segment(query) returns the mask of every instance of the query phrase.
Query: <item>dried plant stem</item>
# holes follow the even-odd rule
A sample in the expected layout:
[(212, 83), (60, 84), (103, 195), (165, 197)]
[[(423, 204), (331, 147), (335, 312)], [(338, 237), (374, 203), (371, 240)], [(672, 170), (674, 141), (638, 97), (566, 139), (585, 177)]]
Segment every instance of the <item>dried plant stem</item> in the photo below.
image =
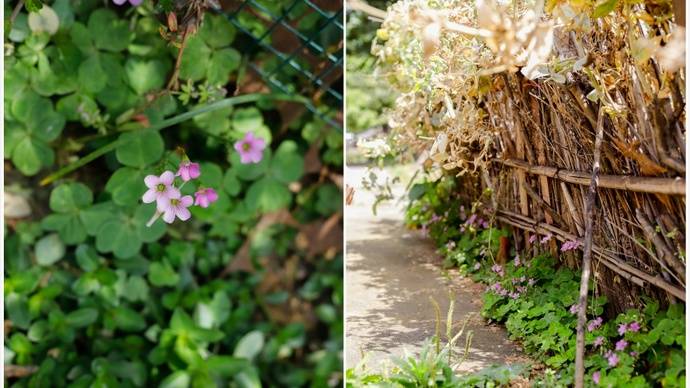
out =
[(181, 66), (181, 63), (188, 36), (193, 26), (189, 24), (185, 29), (183, 33), (181, 42), (178, 54), (176, 60), (174, 69), (166, 88), (168, 91), (172, 90), (176, 90), (179, 86), (178, 79)]
[[(599, 175), (598, 180), (598, 187), (638, 192), (673, 195), (685, 195), (685, 179), (680, 177), (675, 178), (655, 177), (644, 177), (625, 175)], [(532, 174), (545, 176), (561, 180), (561, 181), (580, 185), (588, 185), (588, 178), (585, 172), (562, 169), (556, 167), (546, 166), (534, 166), (525, 161), (517, 159), (493, 159), (493, 162), (500, 163), (526, 172)]]
[(589, 281), (591, 273), (591, 264), (592, 246), (595, 212), (595, 207), (597, 191), (597, 184), (600, 165), (601, 146), (603, 138), (604, 116), (604, 111), (600, 108), (597, 123), (597, 130), (594, 151), (594, 161), (592, 170), (591, 181), (585, 203), (585, 209), (584, 213), (585, 221), (584, 250), (582, 264), (582, 271), (578, 305), (578, 314), (576, 334), (575, 379), (575, 388), (582, 388), (584, 385), (584, 349), (585, 335), (584, 328), (586, 321), (586, 317), (587, 297), (589, 289)]

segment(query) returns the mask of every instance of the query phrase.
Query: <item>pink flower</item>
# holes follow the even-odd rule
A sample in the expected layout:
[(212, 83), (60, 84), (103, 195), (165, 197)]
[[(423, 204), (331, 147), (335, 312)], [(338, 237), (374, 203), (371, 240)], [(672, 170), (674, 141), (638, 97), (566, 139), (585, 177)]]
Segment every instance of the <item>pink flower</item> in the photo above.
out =
[(533, 278), (529, 278), (528, 280), (528, 284), (529, 286), (533, 286), (536, 282)]
[(469, 225), (473, 225), (476, 219), (477, 219), (477, 215), (476, 214), (472, 214), (467, 220), (465, 223), (465, 224)]
[(624, 335), (627, 331), (627, 327), (625, 323), (623, 323), (618, 326), (618, 334), (620, 335)]
[(234, 145), (235, 150), (240, 154), (241, 162), (243, 164), (257, 163), (261, 161), (263, 157), (263, 151), (266, 146), (264, 139), (255, 136), (249, 131), (242, 140), (237, 141)]
[(519, 255), (516, 255), (514, 259), (514, 266), (520, 266), (521, 263)]
[(211, 203), (215, 202), (219, 198), (215, 190), (211, 188), (200, 188), (195, 194), (195, 200), (194, 205), (197, 205), (203, 208), (207, 208)]
[(159, 209), (159, 211), (163, 212), (163, 220), (167, 223), (172, 223), (176, 217), (183, 221), (187, 220), (191, 217), (191, 213), (187, 208), (193, 204), (194, 201), (191, 195), (182, 196), (178, 190), (175, 194), (171, 196), (165, 206)]
[(129, 1), (129, 3), (133, 6), (137, 6), (141, 4), (143, 0), (113, 0), (113, 3), (117, 5), (122, 5), (126, 2)]
[(481, 268), (481, 264), (480, 263), (476, 263), (474, 266), (474, 269), (475, 271), (480, 269)]
[(607, 358), (609, 366), (614, 367), (618, 364), (619, 360), (618, 356), (615, 353), (609, 352), (606, 358)]
[(550, 241), (553, 236), (552, 234), (549, 234), (547, 235), (541, 239), (540, 243), (543, 244), (548, 243), (546, 242)]
[(577, 304), (575, 304), (570, 307), (569, 312), (572, 314), (577, 314), (579, 310), (579, 305)]
[(588, 331), (591, 332), (600, 327), (603, 322), (603, 320), (601, 317), (597, 317), (596, 319), (589, 322), (588, 327)]
[(498, 264), (494, 264), (491, 268), (492, 271), (496, 273), (500, 276), (504, 276), (503, 268)]
[(595, 371), (592, 375), (592, 379), (594, 383), (598, 385), (600, 381), (600, 371)]
[(616, 351), (622, 351), (626, 348), (628, 344), (625, 340), (622, 339), (616, 342), (615, 347)]
[(636, 357), (638, 353), (634, 351), (632, 351), (629, 353), (631, 355), (629, 356)]
[(170, 198), (177, 196), (178, 199), (180, 194), (178, 189), (172, 186), (174, 179), (174, 174), (170, 171), (166, 171), (159, 176), (151, 175), (146, 176), (144, 180), (145, 185), (150, 189), (143, 194), (142, 201), (145, 203), (157, 202), (157, 207), (159, 211), (163, 211), (161, 207), (168, 203)]
[(563, 243), (560, 250), (563, 252), (570, 251), (568, 250), (573, 250), (577, 249), (580, 245), (580, 242), (578, 241), (572, 240), (574, 241), (567, 241)]
[(640, 329), (640, 325), (638, 322), (634, 321), (628, 325), (627, 329), (632, 332), (638, 332)]
[(600, 336), (598, 336), (594, 341), (594, 345), (598, 347), (602, 345), (604, 341), (604, 337)]
[(181, 162), (176, 176), (181, 176), (182, 180), (186, 182), (192, 179), (197, 179), (200, 175), (200, 168), (198, 163), (194, 163), (187, 160)]
[(537, 237), (537, 235), (531, 235), (529, 238), (529, 242), (532, 243), (534, 243), (536, 241)]

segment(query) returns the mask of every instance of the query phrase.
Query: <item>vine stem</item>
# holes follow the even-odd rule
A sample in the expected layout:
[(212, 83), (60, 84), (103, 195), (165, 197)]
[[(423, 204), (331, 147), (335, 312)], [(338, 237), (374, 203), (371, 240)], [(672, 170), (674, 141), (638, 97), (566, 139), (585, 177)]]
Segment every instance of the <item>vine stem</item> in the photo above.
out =
[[(227, 98), (204, 106), (198, 109), (192, 110), (161, 121), (152, 125), (151, 127), (140, 130), (141, 132), (146, 131), (158, 131), (180, 123), (192, 118), (198, 115), (244, 103), (253, 102), (263, 99), (267, 99), (289, 101), (304, 103), (309, 100), (301, 96), (292, 96), (284, 94), (270, 94), (255, 93)], [(49, 175), (40, 181), (40, 186), (45, 186), (62, 177), (72, 172), (128, 142), (121, 137), (105, 145)]]
[(600, 168), (600, 162), (601, 146), (603, 138), (603, 126), (604, 110), (600, 105), (597, 123), (597, 130), (594, 148), (594, 157), (591, 181), (587, 194), (585, 205), (585, 229), (581, 281), (580, 286), (577, 315), (575, 371), (575, 388), (584, 388), (584, 357), (585, 335), (584, 329), (586, 318), (587, 297), (591, 272), (591, 261), (595, 206), (596, 200), (598, 175)]

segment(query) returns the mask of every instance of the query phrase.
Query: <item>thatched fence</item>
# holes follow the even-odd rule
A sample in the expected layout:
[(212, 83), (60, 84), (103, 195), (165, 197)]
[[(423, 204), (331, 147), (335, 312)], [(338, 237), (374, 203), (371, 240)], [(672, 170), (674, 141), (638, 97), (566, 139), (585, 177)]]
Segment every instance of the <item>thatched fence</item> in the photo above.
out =
[[(584, 210), (585, 196), (591, 180), (592, 158), (598, 115), (603, 114), (604, 143), (602, 147), (600, 175), (598, 179), (598, 210), (596, 214), (593, 242), (594, 272), (597, 291), (607, 296), (617, 311), (635, 305), (642, 289), (663, 300), (685, 299), (685, 262), (681, 255), (685, 245), (685, 144), (683, 80), (679, 74), (671, 79), (673, 95), (661, 100), (653, 89), (645, 93), (636, 74), (640, 69), (629, 63), (613, 93), (626, 108), (620, 115), (605, 114), (601, 106), (584, 98), (584, 94), (590, 86), (576, 81), (563, 86), (552, 82), (529, 81), (518, 75), (500, 75), (483, 103), (489, 114), (488, 120), (498, 136), (496, 157), (483, 184), (495, 190), (498, 221), (516, 229), (515, 238), (518, 248), (529, 248), (528, 234), (552, 235), (559, 241), (581, 240), (584, 233)], [(644, 76), (653, 77), (655, 73), (651, 63)], [(580, 262), (572, 257), (565, 261), (574, 267)], [(555, 252), (557, 245), (552, 241), (550, 249)], [(664, 81), (656, 79), (658, 86)]]
[[(558, 252), (558, 242), (578, 240), (584, 248), (587, 221), (593, 219), (592, 250), (595, 293), (607, 295), (612, 314), (639, 304), (642, 293), (663, 301), (685, 301), (685, 59), (685, 34), (682, 2), (536, 2), (518, 1), (505, 5), (493, 0), (470, 1), (452, 0), (430, 3), (423, 0), (404, 0), (391, 5), (371, 50), (378, 57), (380, 72), (400, 94), (390, 113), (391, 138), (404, 150), (429, 153), (426, 167), (437, 166), (462, 181), (460, 196), (467, 200), (480, 189), (492, 188), (491, 206), (498, 222), (512, 228), (516, 250), (535, 249), (529, 237), (535, 234), (555, 236), (546, 247), (572, 268), (581, 268), (580, 252)], [(593, 217), (585, 217), (585, 203), (594, 172), (598, 173)], [(594, 167), (595, 153), (599, 159), (598, 169)]]

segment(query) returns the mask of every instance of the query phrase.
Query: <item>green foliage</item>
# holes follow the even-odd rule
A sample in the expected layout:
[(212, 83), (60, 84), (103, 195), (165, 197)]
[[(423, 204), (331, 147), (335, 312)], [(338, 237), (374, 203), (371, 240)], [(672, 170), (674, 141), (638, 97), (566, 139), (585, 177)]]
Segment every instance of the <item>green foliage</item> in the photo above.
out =
[[(181, 92), (163, 93), (178, 51), (160, 37), (160, 23), (150, 1), (138, 7), (115, 7), (100, 1), (55, 1), (41, 7), (41, 1), (26, 1), (26, 9), (37, 14), (19, 12), (5, 39), (5, 141), (6, 177), (30, 200), (31, 215), (8, 223), (5, 235), (5, 268), (6, 364), (37, 368), (25, 377), (5, 379), (7, 387), (120, 386), (129, 387), (304, 386), (337, 385), (342, 376), (342, 256), (325, 250), (309, 253), (295, 240), (300, 228), (279, 223), (257, 227), (268, 211), (286, 210), (301, 224), (319, 224), (340, 209), (342, 194), (335, 184), (318, 180), (319, 169), (309, 169), (302, 155), (313, 149), (312, 162), (335, 173), (342, 170), (342, 136), (308, 112), (286, 123), (277, 104), (251, 95), (218, 101), (236, 87), (241, 59), (260, 60), (262, 53), (235, 40), (236, 32), (225, 16), (208, 14), (186, 49), (180, 74)], [(141, 203), (145, 176), (176, 170), (180, 160), (179, 146), (201, 167), (202, 177), (183, 186), (183, 194), (193, 194), (201, 185), (215, 189), (219, 199), (208, 208), (194, 207), (191, 221), (167, 224), (159, 220), (146, 228), (156, 206)], [(242, 165), (232, 144), (249, 131), (267, 141), (262, 163)], [(273, 262), (273, 257), (289, 257), (296, 271), (284, 271), (283, 263)], [(249, 263), (241, 269), (220, 274), (237, 259)], [(16, 2), (5, 6), (8, 19)], [(305, 90), (304, 85), (294, 84), (293, 90)], [(333, 108), (318, 106), (330, 115)]]
[[(410, 226), (427, 226), (430, 235), (446, 258), (446, 265), (455, 266), (475, 280), (490, 285), (483, 297), (482, 315), (487, 319), (504, 323), (512, 339), (520, 341), (526, 352), (550, 368), (534, 382), (537, 387), (569, 386), (573, 381), (577, 316), (570, 310), (577, 302), (580, 281), (579, 274), (563, 266), (547, 254), (527, 257), (512, 252), (515, 258), (504, 265), (495, 264), (497, 241), (490, 236), (502, 234), (493, 228), (475, 228), (476, 222), (461, 222), (464, 205), (450, 202), (454, 181), (448, 177), (432, 183), (428, 182), (411, 187), (409, 197), (411, 202), (405, 217)], [(658, 301), (647, 300), (645, 310), (632, 309), (607, 320), (605, 314), (606, 297), (591, 294), (589, 298), (587, 314), (589, 321), (585, 336), (586, 348), (586, 384), (593, 384), (593, 374), (599, 373), (600, 385), (642, 387), (652, 386), (679, 387), (685, 386), (685, 313), (682, 304), (671, 304), (666, 311), (660, 311)], [(622, 324), (628, 328), (624, 333), (618, 332)], [(467, 208), (476, 209), (481, 199)], [(601, 325), (591, 324), (601, 318)], [(631, 324), (640, 328), (630, 329)]]

